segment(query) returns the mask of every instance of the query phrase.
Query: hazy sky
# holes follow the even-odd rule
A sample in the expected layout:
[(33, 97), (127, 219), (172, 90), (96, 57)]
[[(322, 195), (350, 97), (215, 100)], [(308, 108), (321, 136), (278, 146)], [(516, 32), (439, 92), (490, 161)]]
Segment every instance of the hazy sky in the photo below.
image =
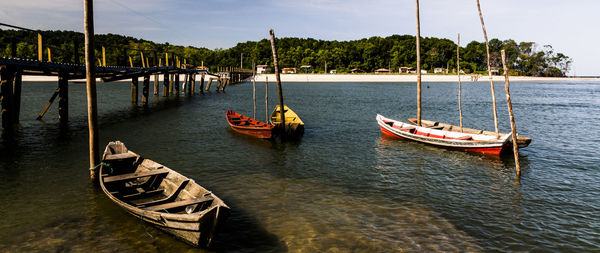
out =
[[(107, 33), (121, 34), (158, 42), (167, 42), (178, 45), (213, 48), (229, 48), (240, 42), (268, 38), (268, 29), (273, 28), (277, 37), (307, 37), (329, 40), (353, 40), (375, 36), (385, 37), (394, 34), (415, 34), (415, 8), (413, 0), (392, 0), (370, 1), (346, 0), (259, 0), (252, 1), (231, 0), (94, 0), (96, 34)], [(600, 25), (600, 0), (565, 1), (561, 0), (480, 0), (489, 38), (512, 39), (518, 42), (533, 41), (540, 45), (551, 44), (556, 51), (570, 56), (573, 60), (570, 75), (600, 75), (600, 68), (596, 61), (600, 58), (600, 34), (597, 30)], [(36, 29), (68, 30), (83, 31), (83, 0), (0, 0), (0, 22)], [(425, 37), (438, 37), (456, 40), (456, 34), (460, 31), (462, 47), (472, 40), (484, 41), (475, 0), (421, 0), (421, 35)]]

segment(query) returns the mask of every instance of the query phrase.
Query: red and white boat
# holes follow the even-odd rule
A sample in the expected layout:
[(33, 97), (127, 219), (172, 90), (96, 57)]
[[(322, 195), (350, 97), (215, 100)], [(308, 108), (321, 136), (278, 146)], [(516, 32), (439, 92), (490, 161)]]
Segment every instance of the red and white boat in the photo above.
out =
[(511, 146), (511, 134), (505, 135), (498, 137), (494, 136), (441, 130), (434, 127), (423, 127), (387, 118), (379, 114), (375, 117), (383, 134), (394, 137), (407, 139), (432, 145), (449, 148), (494, 155), (500, 155), (503, 151)]

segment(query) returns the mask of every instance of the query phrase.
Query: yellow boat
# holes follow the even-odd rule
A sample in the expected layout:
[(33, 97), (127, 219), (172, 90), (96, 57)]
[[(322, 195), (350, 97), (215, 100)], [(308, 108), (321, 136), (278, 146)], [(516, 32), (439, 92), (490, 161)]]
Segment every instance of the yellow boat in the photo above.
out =
[[(286, 127), (285, 126), (287, 136), (291, 136), (298, 137), (302, 136), (304, 132), (304, 123), (297, 114), (284, 104), (284, 112)], [(273, 111), (271, 115), (271, 124), (279, 128), (281, 127), (280, 108), (278, 104)]]

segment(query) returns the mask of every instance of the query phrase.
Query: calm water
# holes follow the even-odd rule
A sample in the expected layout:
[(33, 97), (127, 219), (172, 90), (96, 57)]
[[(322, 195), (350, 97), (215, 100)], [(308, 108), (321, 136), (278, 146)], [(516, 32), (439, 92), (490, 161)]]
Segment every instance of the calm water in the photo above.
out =
[[(210, 251), (271, 252), (297, 251), (370, 252), (393, 251), (528, 251), (539, 250), (578, 251), (600, 251), (600, 87), (597, 83), (512, 83), (513, 100), (519, 134), (535, 139), (529, 147), (521, 150), (522, 184), (515, 183), (512, 155), (497, 159), (382, 137), (375, 120), (376, 112), (398, 120), (416, 116), (416, 89), (414, 83), (284, 83), (285, 100), (304, 120), (307, 129), (301, 142), (285, 144), (254, 139), (236, 134), (228, 128), (224, 114), (230, 108), (252, 117), (252, 86), (247, 83), (229, 87), (226, 93), (213, 92), (191, 98), (152, 98), (149, 108), (135, 107), (129, 102), (129, 83), (103, 83), (98, 86), (101, 150), (110, 140), (121, 140), (132, 150), (189, 176), (221, 197), (232, 209), (232, 215)], [(56, 83), (26, 83), (23, 88), (21, 126), (14, 140), (0, 141), (0, 251), (198, 251), (166, 234), (144, 224), (114, 204), (98, 189), (90, 185), (88, 178), (88, 155), (84, 84), (70, 84), (70, 123), (66, 129), (59, 126), (55, 104), (42, 121), (34, 120), (56, 87)], [(432, 83), (423, 85), (424, 119), (458, 123), (456, 83)], [(493, 130), (489, 83), (463, 83), (464, 126)], [(503, 84), (496, 83), (501, 131), (509, 131)], [(257, 119), (264, 119), (264, 82), (257, 85)], [(270, 86), (270, 108), (276, 104), (276, 86)]]

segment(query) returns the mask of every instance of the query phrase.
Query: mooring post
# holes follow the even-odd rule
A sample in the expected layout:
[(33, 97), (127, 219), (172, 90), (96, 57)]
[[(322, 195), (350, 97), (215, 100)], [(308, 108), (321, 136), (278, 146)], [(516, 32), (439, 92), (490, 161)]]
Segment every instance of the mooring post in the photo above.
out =
[(169, 94), (170, 83), (169, 82), (169, 76), (168, 72), (165, 72), (163, 78), (163, 97), (167, 97)]
[(180, 75), (178, 71), (175, 75), (175, 79), (174, 83), (175, 87), (175, 92), (178, 97), (180, 94)]
[(132, 78), (131, 89), (131, 100), (133, 104), (137, 104), (138, 100), (138, 77), (134, 77)]
[(272, 28), (270, 31), (270, 39), (273, 57), (275, 72), (278, 91), (279, 101), (280, 105), (280, 109), (281, 131), (281, 135), (284, 140), (285, 138), (286, 132), (285, 127), (286, 129), (285, 120), (285, 114), (283, 96), (280, 78), (278, 63), (277, 53), (275, 41), (274, 32)]
[(217, 85), (216, 90), (218, 93), (222, 84), (222, 78), (220, 75), (219, 78), (217, 80)]
[(420, 44), (420, 29), (419, 6), (419, 0), (415, 0), (416, 12), (416, 51), (417, 67), (416, 65), (417, 71), (417, 125), (421, 127), (421, 120), (422, 116), (421, 107), (421, 97), (422, 93), (421, 88), (421, 67)]
[(265, 108), (265, 113), (266, 119), (265, 117), (265, 122), (269, 122), (269, 115), (268, 117), (269, 112), (268, 103), (268, 78), (269, 77), (265, 76)]
[(204, 92), (204, 85), (205, 73), (202, 73), (201, 76), (200, 82), (200, 86), (199, 90), (202, 95)]
[(484, 21), (481, 10), (479, 0), (476, 1), (479, 14), (483, 32), (486, 44), (486, 50), (487, 62), (488, 72), (490, 84), (492, 98), (493, 106), (493, 112), (495, 127), (495, 133), (499, 136), (498, 122), (496, 105), (496, 101), (493, 81), (492, 76), (490, 60), (490, 55), (489, 46), (486, 29), (485, 26)]
[(66, 124), (68, 121), (68, 74), (63, 72), (64, 73), (59, 73), (58, 83), (59, 87), (58, 102), (58, 106), (59, 122), (62, 124)]
[(231, 81), (231, 78), (229, 77), (225, 77), (225, 78), (222, 84), (221, 91), (224, 92), (226, 87), (227, 86), (228, 86)]
[(93, 183), (98, 183), (97, 176), (98, 169), (96, 167), (99, 163), (98, 131), (97, 116), (97, 96), (96, 92), (95, 71), (96, 67), (94, 65), (94, 34), (93, 11), (93, 0), (84, 0), (84, 19), (85, 41), (85, 52), (86, 74), (86, 85), (88, 108), (89, 145), (89, 151), (90, 159), (89, 163), (90, 167), (90, 177)]
[(13, 106), (13, 112), (12, 117), (13, 117), (12, 121), (15, 125), (19, 123), (20, 113), (21, 96), (22, 80), (22, 70), (21, 68), (17, 68), (14, 78), (12, 96), (13, 94), (13, 100), (12, 98)]
[(142, 104), (145, 106), (149, 105), (148, 104), (149, 89), (150, 79), (150, 75), (145, 75), (143, 79), (143, 83), (142, 98)]
[(60, 91), (60, 88), (57, 88), (51, 97), (48, 102), (42, 110), (37, 118), (37, 120), (41, 120), (42, 118), (45, 114), (55, 99), (58, 95)]
[(13, 98), (12, 90), (13, 91), (12, 87), (14, 76), (14, 71), (8, 67), (3, 65), (4, 66), (0, 66), (0, 97), (2, 109), (2, 135), (7, 134), (7, 131), (11, 131), (13, 128), (12, 115), (14, 108), (12, 100)]
[(510, 94), (509, 85), (510, 87), (508, 70), (506, 62), (505, 50), (501, 50), (501, 54), (502, 60), (505, 79), (505, 89), (509, 114), (510, 118), (512, 138), (512, 143), (515, 162), (516, 174), (517, 180), (520, 180), (521, 171), (520, 168), (519, 156), (517, 138), (516, 127)]
[(461, 93), (462, 87), (461, 89), (460, 69), (460, 56), (459, 52), (460, 46), (460, 33), (458, 33), (457, 42), (457, 65), (458, 85), (458, 95), (459, 115), (459, 125), (462, 133), (463, 129), (463, 123), (462, 110)]

